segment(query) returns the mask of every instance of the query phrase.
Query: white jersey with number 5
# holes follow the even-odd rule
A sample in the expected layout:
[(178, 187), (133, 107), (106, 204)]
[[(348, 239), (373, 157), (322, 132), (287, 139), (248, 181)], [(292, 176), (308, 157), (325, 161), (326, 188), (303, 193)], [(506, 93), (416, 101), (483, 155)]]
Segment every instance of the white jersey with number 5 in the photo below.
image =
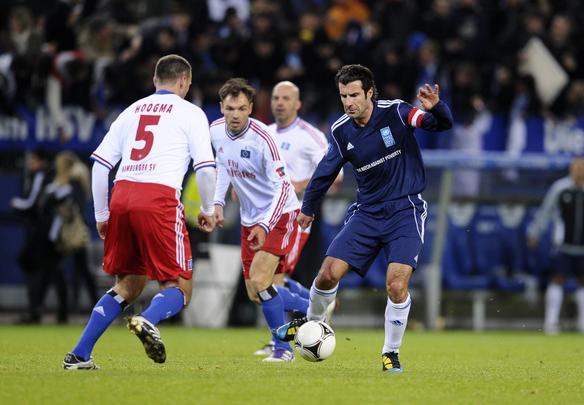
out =
[(274, 135), (275, 140), (277, 141), (288, 169), (291, 180), (298, 182), (306, 180), (311, 178), (318, 164), (327, 152), (328, 142), (325, 135), (319, 130), (301, 118), (297, 117), (288, 127), (278, 129), (275, 123), (271, 124), (269, 128)]
[(247, 126), (241, 133), (234, 135), (228, 132), (225, 123), (226, 119), (222, 118), (213, 122), (210, 129), (212, 145), (216, 152), (217, 170), (218, 174), (215, 198), (215, 204), (224, 206), (224, 197), (231, 182), (239, 198), (241, 222), (243, 226), (250, 226), (257, 225), (261, 226), (268, 232), (275, 226), (282, 214), (287, 213), (299, 208), (299, 203), (290, 181), (285, 163), (277, 145), (265, 124), (255, 119), (250, 118)]
[(111, 170), (121, 160), (115, 181), (124, 180), (142, 183), (157, 183), (179, 190), (191, 159), (195, 171), (203, 167), (215, 166), (210, 140), (208, 119), (201, 109), (173, 93), (165, 91), (158, 92), (135, 102), (123, 111), (113, 123), (98, 148), (92, 153), (91, 158)]

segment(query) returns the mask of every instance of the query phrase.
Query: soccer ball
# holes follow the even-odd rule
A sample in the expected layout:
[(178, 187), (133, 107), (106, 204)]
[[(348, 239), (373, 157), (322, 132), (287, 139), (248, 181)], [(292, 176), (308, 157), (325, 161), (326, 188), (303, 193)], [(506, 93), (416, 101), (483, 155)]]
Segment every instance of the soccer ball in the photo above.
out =
[(329, 325), (321, 321), (308, 321), (299, 328), (294, 339), (294, 346), (298, 354), (303, 358), (309, 361), (314, 362), (325, 360), (333, 354), (336, 344), (335, 333)]

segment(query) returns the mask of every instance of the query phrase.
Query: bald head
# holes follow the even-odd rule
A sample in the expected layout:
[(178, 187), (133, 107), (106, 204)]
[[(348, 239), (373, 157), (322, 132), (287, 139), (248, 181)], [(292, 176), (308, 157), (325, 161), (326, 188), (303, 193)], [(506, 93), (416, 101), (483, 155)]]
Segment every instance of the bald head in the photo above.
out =
[(293, 83), (289, 81), (282, 81), (275, 85), (272, 91), (271, 104), (271, 109), (278, 128), (284, 128), (292, 124), (297, 117), (298, 112), (301, 106), (299, 88)]

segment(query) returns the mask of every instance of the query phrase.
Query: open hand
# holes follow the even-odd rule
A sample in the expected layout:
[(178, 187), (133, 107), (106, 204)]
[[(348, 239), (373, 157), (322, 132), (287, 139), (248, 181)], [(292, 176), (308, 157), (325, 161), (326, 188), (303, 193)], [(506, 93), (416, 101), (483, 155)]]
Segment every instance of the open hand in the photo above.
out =
[(419, 88), (418, 92), (417, 97), (420, 102), (425, 110), (430, 110), (440, 101), (439, 96), (439, 88), (438, 84), (434, 84), (433, 89), (427, 82), (424, 86)]

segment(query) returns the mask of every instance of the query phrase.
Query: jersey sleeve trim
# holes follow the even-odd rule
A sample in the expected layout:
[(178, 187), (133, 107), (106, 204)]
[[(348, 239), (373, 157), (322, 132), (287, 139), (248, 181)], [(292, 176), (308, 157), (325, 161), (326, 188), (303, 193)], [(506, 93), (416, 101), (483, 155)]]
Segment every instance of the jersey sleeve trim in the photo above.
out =
[(211, 160), (207, 161), (203, 161), (193, 165), (193, 168), (195, 172), (200, 169), (206, 167), (216, 167), (215, 161), (214, 160)]
[(265, 223), (259, 222), (257, 225), (261, 227), (266, 233), (267, 234), (269, 234), (270, 230), (269, 227), (264, 224)]
[(90, 157), (91, 159), (104, 166), (109, 170), (113, 169), (113, 165), (110, 162), (96, 154), (97, 153), (92, 153)]

